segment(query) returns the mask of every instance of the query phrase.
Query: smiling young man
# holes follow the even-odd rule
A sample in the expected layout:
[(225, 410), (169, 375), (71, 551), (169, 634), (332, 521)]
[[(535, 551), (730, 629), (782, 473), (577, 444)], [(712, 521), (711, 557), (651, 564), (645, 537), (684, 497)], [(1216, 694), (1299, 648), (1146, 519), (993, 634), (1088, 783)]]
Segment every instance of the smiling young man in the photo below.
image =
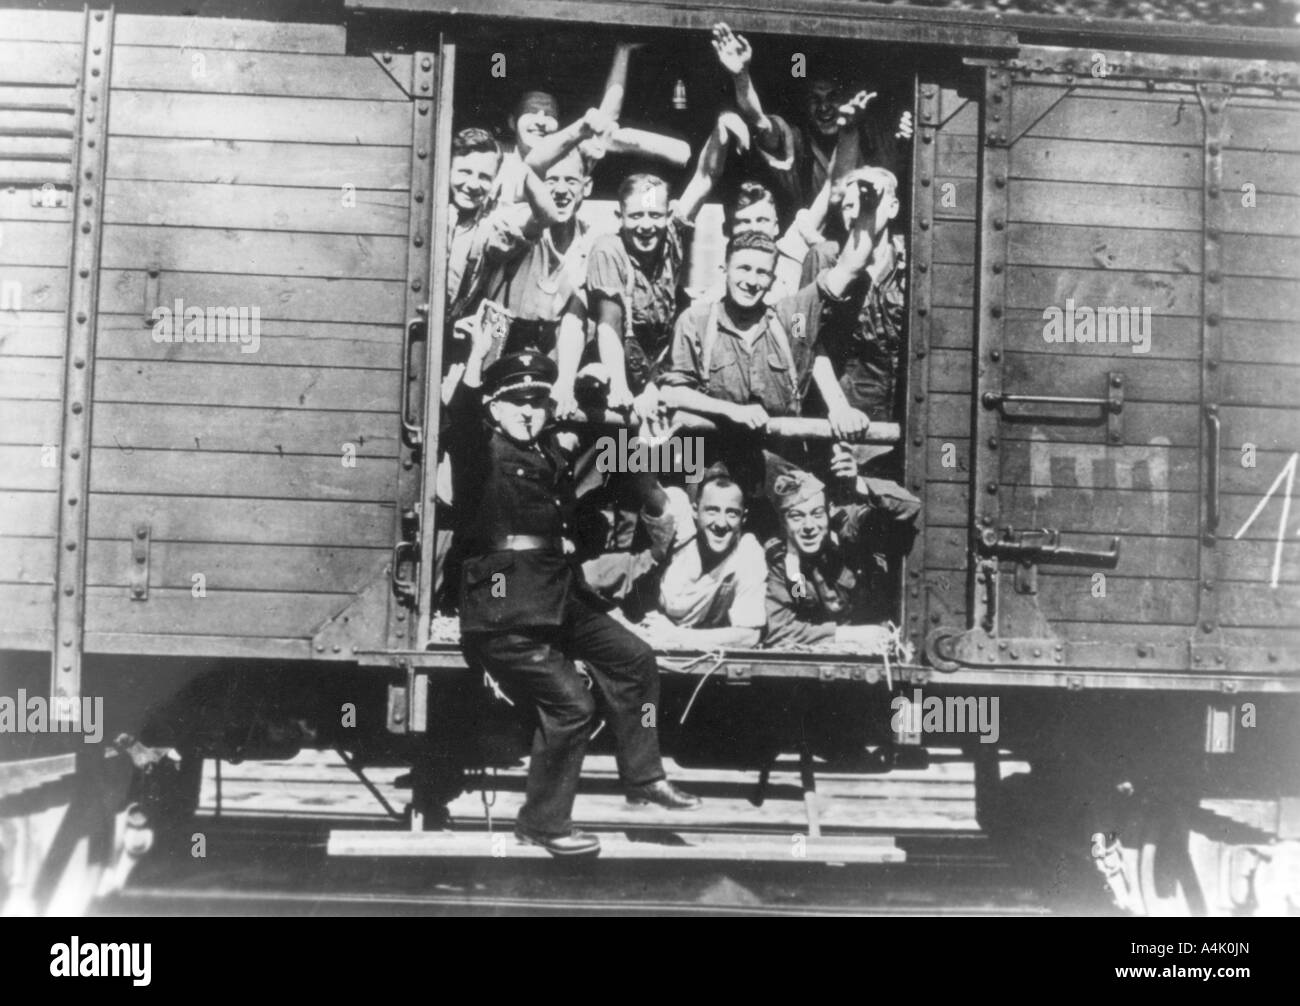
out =
[[(460, 610), (461, 646), (468, 661), (492, 674), (506, 690), (532, 705), (537, 721), (530, 761), (526, 800), (517, 818), (516, 833), (521, 842), (540, 845), (556, 856), (590, 856), (600, 852), (597, 838), (574, 830), (571, 815), (584, 754), (600, 706), (614, 738), (617, 762), (629, 803), (691, 810), (701, 802), (667, 782), (660, 755), (657, 729), (645, 714), (659, 706), (659, 676), (654, 650), (604, 613), (604, 604), (587, 588), (573, 555), (574, 490), (571, 469), (555, 443), (550, 400), (557, 367), (547, 356), (530, 352), (504, 356), (483, 371), (492, 336), (477, 332), (454, 407), (465, 414), (452, 444), (457, 500), (466, 501), (456, 532), (462, 559)], [(576, 671), (575, 659), (587, 665), (593, 687)], [(481, 391), (484, 409), (471, 407)]]
[(836, 459), (835, 474), (849, 483), (856, 501), (843, 505), (829, 504), (825, 485), (809, 473), (796, 470), (776, 477), (773, 494), (782, 520), (782, 534), (767, 543), (767, 634), (764, 645), (777, 647), (828, 642), (871, 649), (881, 644), (884, 631), (879, 623), (889, 618), (894, 606), (888, 571), (889, 552), (905, 552), (910, 545), (910, 530), (921, 506), (918, 499), (891, 482), (858, 476), (850, 454)]
[(658, 608), (672, 625), (659, 628), (664, 644), (677, 648), (705, 650), (720, 647), (757, 647), (766, 622), (765, 601), (766, 564), (763, 549), (755, 536), (742, 530), (747, 512), (744, 491), (720, 465), (711, 470), (702, 481), (693, 509), (683, 491), (674, 487), (667, 490), (678, 530), (674, 553), (659, 579)]

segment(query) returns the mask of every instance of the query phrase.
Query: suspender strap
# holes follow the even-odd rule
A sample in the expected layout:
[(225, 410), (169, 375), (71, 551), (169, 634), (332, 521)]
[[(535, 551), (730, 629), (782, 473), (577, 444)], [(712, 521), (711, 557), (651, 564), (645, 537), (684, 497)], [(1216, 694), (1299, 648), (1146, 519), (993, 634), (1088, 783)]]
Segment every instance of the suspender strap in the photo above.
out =
[[(764, 321), (777, 342), (789, 369), (790, 382), (794, 396), (798, 398), (799, 378), (788, 334), (773, 309), (769, 307), (765, 314)], [(710, 372), (712, 355), (719, 336), (719, 315), (721, 308), (721, 301), (714, 301), (710, 306), (702, 341), (701, 367), (703, 384), (707, 385)]]

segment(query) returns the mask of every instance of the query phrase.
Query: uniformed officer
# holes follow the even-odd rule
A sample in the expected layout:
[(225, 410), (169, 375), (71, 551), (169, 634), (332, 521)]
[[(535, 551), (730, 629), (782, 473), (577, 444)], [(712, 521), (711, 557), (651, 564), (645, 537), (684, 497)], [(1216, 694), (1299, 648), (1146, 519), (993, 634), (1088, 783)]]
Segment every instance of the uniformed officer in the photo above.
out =
[(905, 552), (910, 543), (912, 523), (919, 512), (921, 502), (892, 481), (856, 476), (856, 465), (850, 453), (837, 461), (837, 474), (850, 473), (857, 501), (841, 505), (828, 505), (825, 485), (813, 475), (798, 470), (776, 477), (773, 492), (784, 528), (784, 536), (768, 542), (767, 627), (765, 645), (805, 644), (829, 641), (872, 649), (882, 644), (882, 621), (889, 617), (893, 607), (888, 574), (889, 553)]
[[(543, 354), (528, 352), (505, 356), (480, 373), (491, 339), (476, 338), (463, 380), (462, 405), (482, 387), (486, 416), (465, 417), (452, 446), (458, 500), (465, 500), (456, 534), (463, 558), (460, 617), (463, 652), (472, 665), (482, 666), (508, 690), (531, 703), (537, 716), (525, 801), (516, 823), (516, 837), (560, 856), (597, 855), (599, 840), (572, 828), (571, 814), (585, 749), (594, 725), (598, 697), (615, 742), (618, 767), (630, 803), (692, 810), (701, 802), (665, 780), (655, 724), (659, 703), (659, 674), (653, 650), (603, 612), (605, 607), (586, 585), (572, 555), (571, 535), (575, 505), (572, 474), (548, 427), (557, 365)], [(575, 658), (586, 664), (595, 688), (575, 669)]]

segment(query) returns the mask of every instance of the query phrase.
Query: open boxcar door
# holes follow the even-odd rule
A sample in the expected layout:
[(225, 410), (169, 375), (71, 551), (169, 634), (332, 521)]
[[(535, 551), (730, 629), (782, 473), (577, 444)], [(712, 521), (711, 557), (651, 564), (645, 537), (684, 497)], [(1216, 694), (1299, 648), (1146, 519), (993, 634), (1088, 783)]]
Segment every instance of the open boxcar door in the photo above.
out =
[(980, 150), (980, 210), (972, 416), (969, 449), (969, 620), (964, 632), (942, 627), (930, 636), (930, 657), (942, 666), (1024, 668), (1065, 674), (1084, 670), (1135, 673), (1151, 683), (1214, 687), (1214, 671), (1274, 675), (1300, 667), (1300, 559), (1288, 510), (1300, 440), (1300, 345), (1286, 328), (1300, 306), (1300, 197), (1300, 99), (1293, 67), (1269, 63), (1054, 49), (1025, 49), (1018, 60), (986, 63)]

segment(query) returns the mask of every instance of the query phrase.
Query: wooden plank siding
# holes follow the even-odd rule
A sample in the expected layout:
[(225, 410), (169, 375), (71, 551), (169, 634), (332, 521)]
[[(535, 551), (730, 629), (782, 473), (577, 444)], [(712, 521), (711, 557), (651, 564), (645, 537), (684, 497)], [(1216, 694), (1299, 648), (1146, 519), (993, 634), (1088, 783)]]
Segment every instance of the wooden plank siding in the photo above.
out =
[[(52, 637), (54, 572), (57, 555), (58, 484), (62, 427), (61, 405), (68, 304), (70, 250), (73, 243), (70, 187), (73, 181), (74, 137), (79, 98), (75, 87), (82, 71), (82, 42), (85, 20), (81, 12), (0, 11), (0, 608), (6, 615), (0, 630), (0, 646), (46, 646)], [(54, 189), (63, 206), (44, 205), (32, 192), (45, 186)]]
[[(973, 325), (977, 235), (980, 109), (977, 89), (969, 83), (937, 85), (937, 126), (934, 132), (934, 173), (931, 187), (921, 182), (914, 215), (931, 211), (932, 248), (927, 365), (925, 369), (927, 406), (925, 442), (908, 446), (912, 453), (925, 452), (913, 466), (913, 489), (926, 501), (924, 530), (913, 551), (913, 560), (923, 569), (921, 582), (930, 624), (966, 627), (968, 616), (964, 570), (967, 564), (968, 516), (964, 506), (939, 507), (930, 502), (937, 489), (951, 479), (967, 476), (970, 427), (971, 357), (974, 351)], [(943, 563), (933, 562), (940, 541), (948, 559)], [(945, 461), (956, 463), (956, 469), (943, 468)], [(964, 485), (953, 485), (952, 490), (964, 493)]]
[[(122, 17), (113, 67), (96, 368), (87, 558), (87, 647), (91, 650), (306, 656), (309, 637), (383, 570), (393, 543), (400, 426), (397, 413), (404, 325), (413, 108), (406, 94), (373, 58), (347, 55), (342, 27), (176, 18)], [(187, 343), (160, 341), (147, 321), (155, 307), (173, 308), (256, 308), (259, 337)], [(130, 600), (131, 533), (138, 522), (150, 525), (149, 598)]]
[[(1002, 322), (1001, 389), (1019, 395), (1105, 397), (1109, 372), (1123, 374), (1123, 441), (1110, 444), (1102, 410), (1080, 406), (1004, 405), (998, 428), (998, 524), (1020, 528), (1056, 527), (1082, 548), (1105, 548), (1113, 534), (1122, 537), (1120, 558), (1098, 592), (1094, 568), (1039, 564), (1038, 592), (1028, 604), (1002, 610), (997, 631), (1008, 636), (1036, 634), (1021, 612), (1033, 610), (1066, 640), (1189, 642), (1199, 617), (1201, 525), (1206, 473), (1202, 388), (1205, 185), (1204, 120), (1199, 96), (1191, 85), (1091, 87), (1091, 81), (1014, 80), (1006, 216), (1006, 299)], [(1222, 356), (1217, 395), (1223, 438), (1219, 457), (1222, 514), (1216, 550), (1217, 634), (1227, 645), (1261, 645), (1249, 633), (1268, 629), (1281, 645), (1293, 645), (1300, 590), (1300, 550), (1284, 549), (1276, 588), (1271, 585), (1281, 498), (1237, 540), (1232, 539), (1300, 444), (1300, 346), (1292, 328), (1300, 303), (1300, 213), (1294, 179), (1284, 174), (1294, 164), (1293, 141), (1268, 143), (1270, 132), (1300, 123), (1283, 102), (1236, 109), (1228, 101), (1228, 144), (1224, 149), (1222, 261)], [(1047, 342), (1047, 307), (1065, 308), (1068, 299), (1079, 308), (1130, 307), (1150, 309), (1150, 349), (1139, 354), (1131, 344)], [(959, 311), (941, 311), (936, 353), (951, 356), (932, 406), (931, 459), (950, 443), (959, 459), (969, 457), (970, 439), (941, 433), (970, 415), (962, 364), (969, 319)], [(935, 487), (931, 509), (958, 518), (971, 492), (968, 470), (943, 468), (936, 459), (927, 474)], [(956, 577), (966, 566), (964, 534), (956, 523), (926, 543), (928, 565)], [(1002, 564), (1001, 591), (1011, 592), (1010, 563)], [(1246, 181), (1253, 183), (1256, 207), (1241, 198)]]

